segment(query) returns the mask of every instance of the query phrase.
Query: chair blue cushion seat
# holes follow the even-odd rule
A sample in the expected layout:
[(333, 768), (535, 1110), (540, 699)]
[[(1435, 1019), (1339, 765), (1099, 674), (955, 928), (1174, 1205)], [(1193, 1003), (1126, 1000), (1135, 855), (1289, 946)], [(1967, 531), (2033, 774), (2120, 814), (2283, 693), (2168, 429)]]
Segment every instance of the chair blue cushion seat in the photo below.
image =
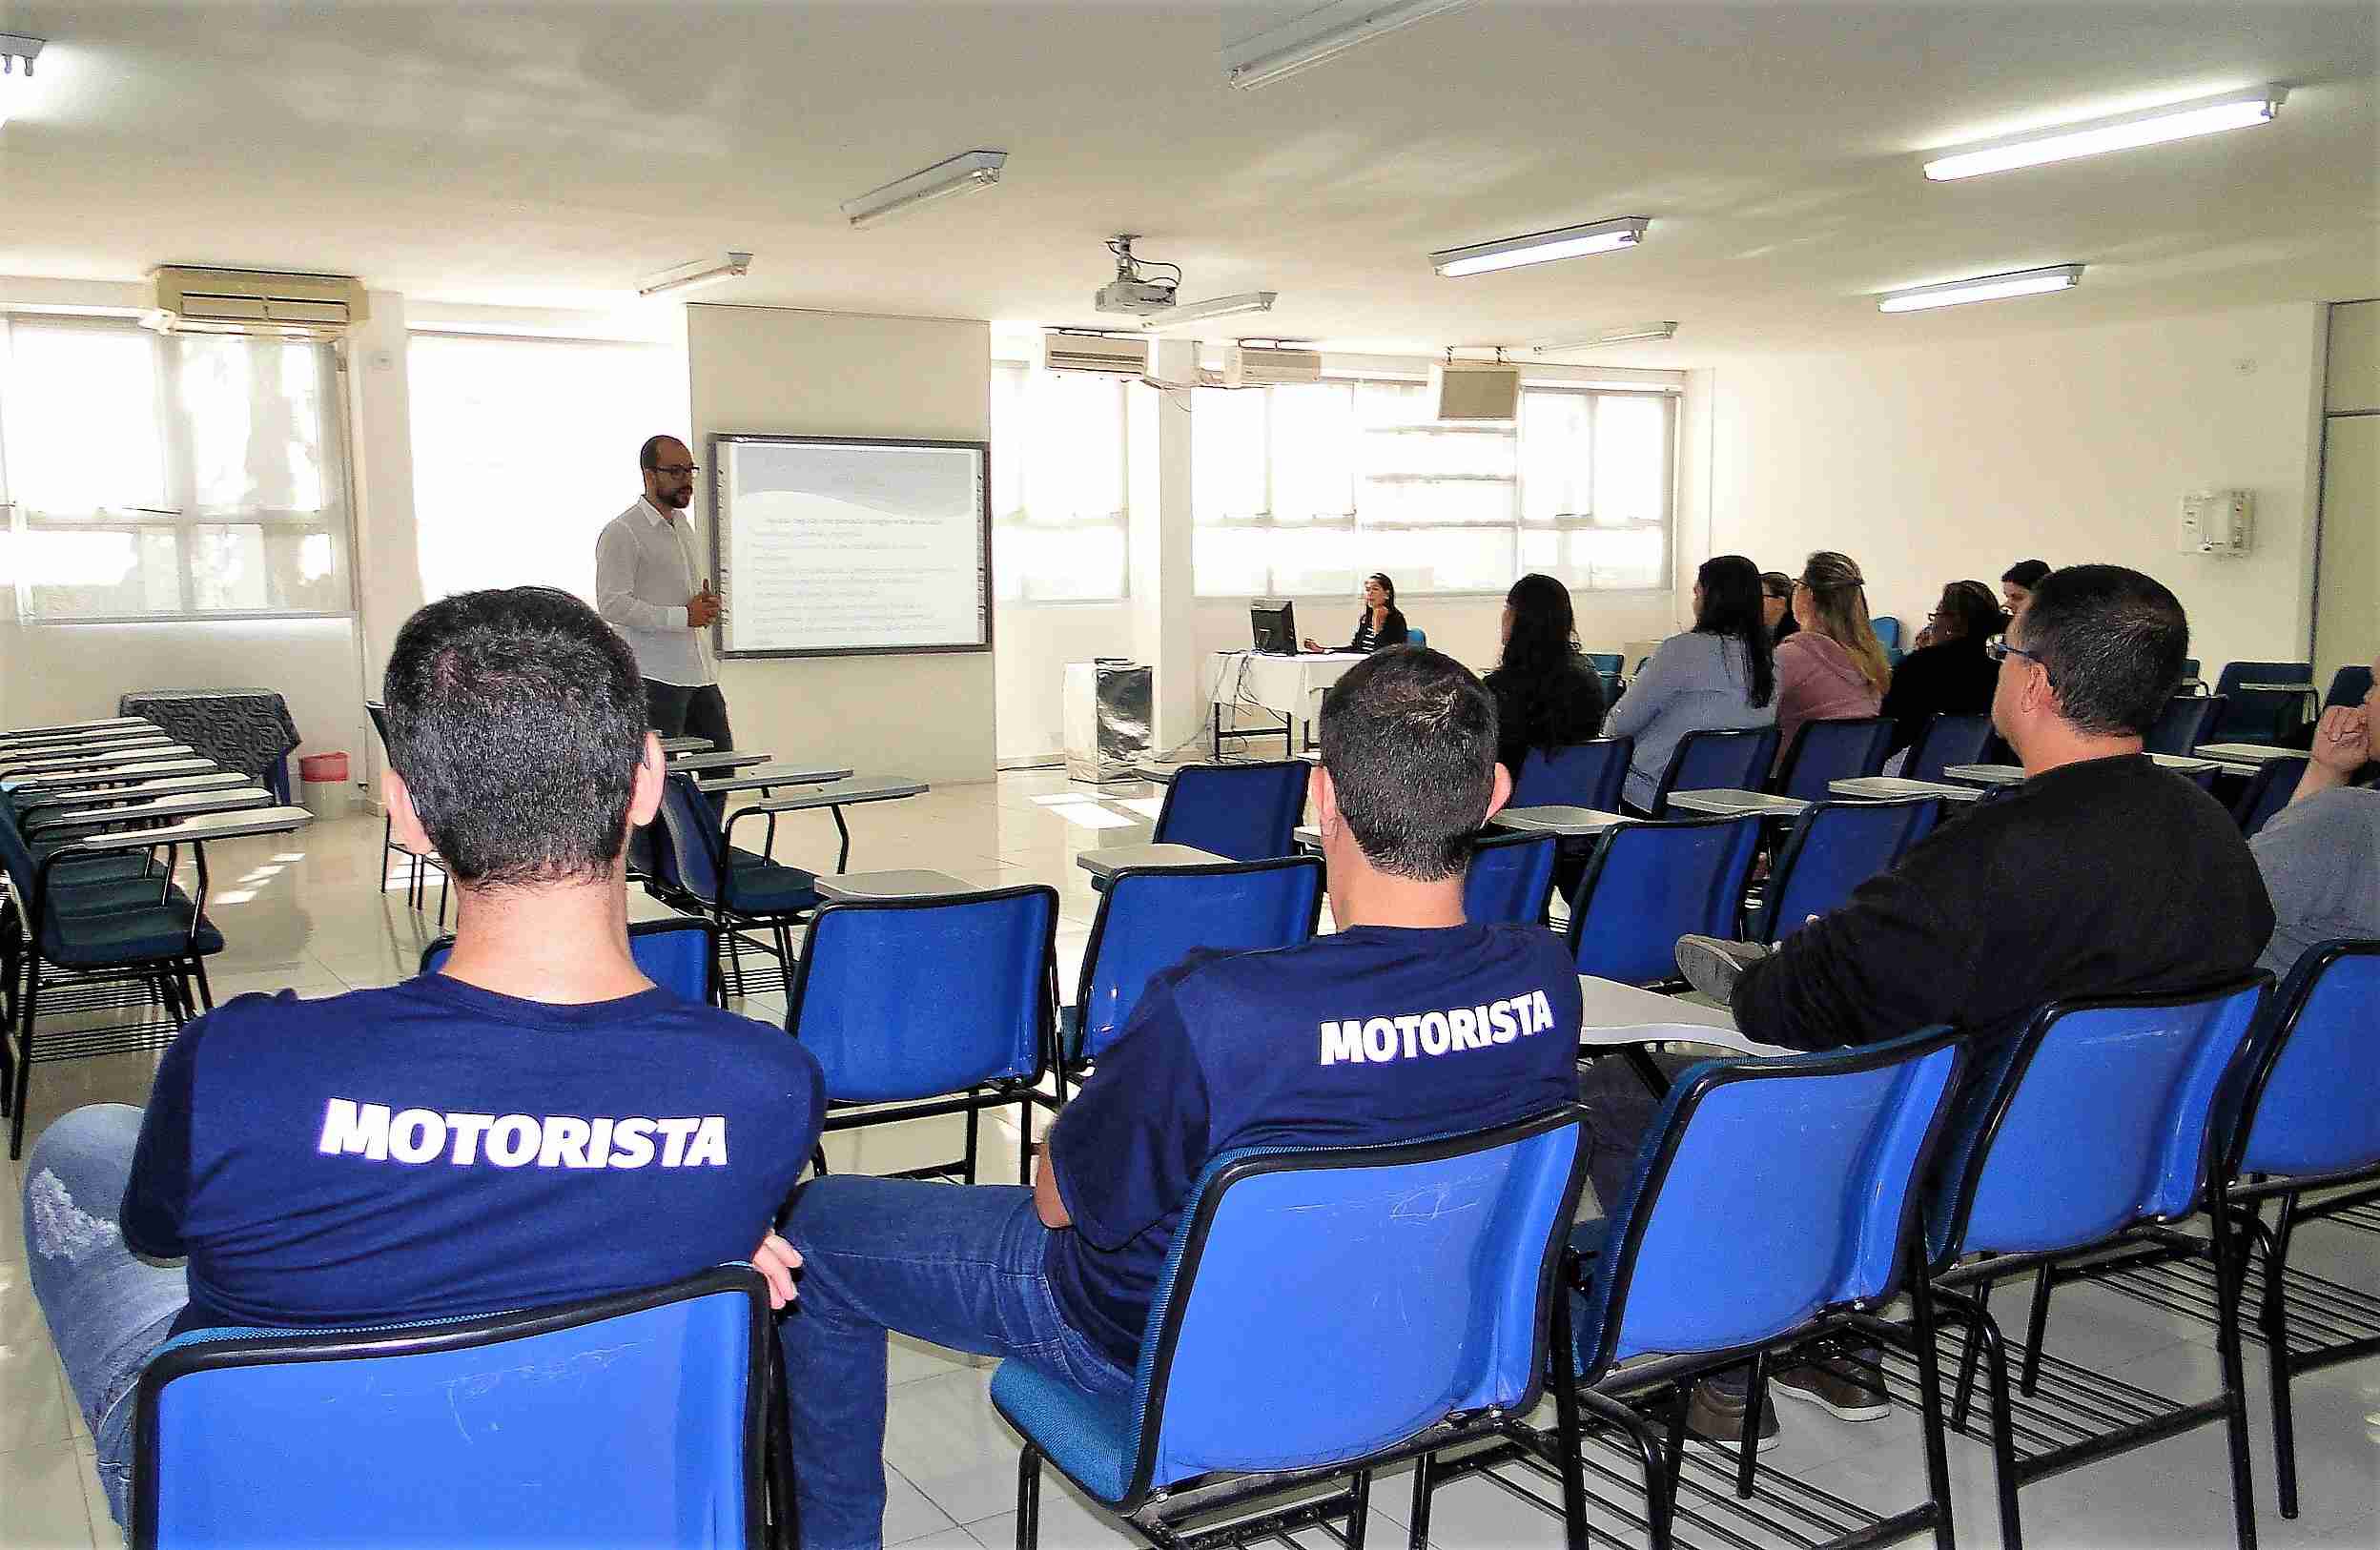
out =
[[(1600, 1341), (1599, 1313), (1590, 1304), (1590, 1294), (1574, 1291), (1569, 1293), (1572, 1299), (1573, 1371), (1583, 1373), (1589, 1359)], [(1585, 1263), (1591, 1283), (1594, 1262), (1608, 1245), (1611, 1226), (1609, 1215), (1574, 1221), (1569, 1233), (1568, 1245)]]
[(1047, 1371), (1018, 1360), (1008, 1360), (999, 1367), (989, 1389), (995, 1407), (1069, 1479), (1099, 1501), (1112, 1505), (1123, 1501), (1129, 1489), (1137, 1444), (1137, 1408), (1132, 1395), (1096, 1396)]
[(801, 869), (756, 859), (756, 865), (733, 864), (725, 883), (723, 903), (730, 909), (753, 915), (779, 915), (815, 908), (822, 902), (815, 889), (815, 874)]
[(44, 920), (42, 955), (50, 961), (69, 968), (107, 968), (178, 957), (191, 946), (202, 956), (221, 952), (224, 939), (211, 922), (201, 915), (194, 944), (189, 938), (190, 909), (187, 901), (84, 915), (49, 913)]

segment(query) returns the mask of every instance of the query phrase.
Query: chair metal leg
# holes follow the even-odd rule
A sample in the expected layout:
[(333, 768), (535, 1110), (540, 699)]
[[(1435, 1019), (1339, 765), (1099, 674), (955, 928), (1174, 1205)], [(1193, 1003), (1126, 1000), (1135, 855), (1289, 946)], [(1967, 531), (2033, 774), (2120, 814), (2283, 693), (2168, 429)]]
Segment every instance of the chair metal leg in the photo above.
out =
[(1935, 1507), (1935, 1543), (1938, 1550), (1955, 1550), (1952, 1488), (1947, 1464), (1936, 1319), (1918, 1237), (1912, 1236), (1906, 1280), (1910, 1295), (1921, 1410), (1920, 1427), (1929, 1494)]
[[(2279, 1508), (2285, 1519), (2296, 1519), (2300, 1508), (2294, 1443), (2294, 1430), (2285, 1284), (2288, 1254), (2295, 1223), (2297, 1195), (2284, 1195), (2265, 1254), (2265, 1277), (2259, 1320), (2264, 1338), (2270, 1391)], [(2252, 1245), (2242, 1245), (2243, 1267)]]
[(962, 1174), (965, 1183), (971, 1186), (977, 1182), (980, 1110), (972, 1105), (965, 1112), (965, 1147)]
[(29, 950), (26, 987), (21, 1002), (18, 1062), (15, 1070), (10, 1116), (10, 1155), (12, 1161), (21, 1158), (26, 1126), (30, 1072), (34, 1060), (35, 1026), (39, 982), (39, 956), (36, 948)]
[(1977, 1317), (1968, 1322), (1961, 1353), (1959, 1376), (1950, 1412), (1950, 1426), (1962, 1432), (1966, 1428), (1982, 1337), (1982, 1321), (1987, 1313), (1991, 1282), (1987, 1281), (1979, 1286), (1971, 1300)]
[(1019, 1461), (1016, 1550), (1036, 1550), (1038, 1535), (1040, 1456), (1036, 1448), (1029, 1442), (1021, 1446)]
[(1971, 1306), (1972, 1330), (1986, 1372), (1990, 1423), (1990, 1441), (2003, 1550), (2022, 1550), (2017, 1458), (2014, 1438), (2009, 1377), (2004, 1338), (1986, 1310), (1981, 1296), (1976, 1297)]
[(1431, 1506), (1434, 1494), (1434, 1455), (1425, 1453), (1416, 1459), (1409, 1519), (1408, 1550), (1428, 1550), (1427, 1540)]
[(191, 961), (192, 973), (204, 1010), (212, 1012), (215, 1005), (202, 958), (193, 957)]
[(1032, 1163), (1035, 1147), (1033, 1118), (1036, 1106), (1033, 1093), (1028, 1090), (1019, 1097), (1017, 1109), (1019, 1132), (1018, 1183), (1030, 1185), (1033, 1177)]
[[(2230, 1236), (2236, 1229), (2223, 1187), (2218, 1182), (2208, 1205), (2217, 1295), (2217, 1348), (2223, 1377), (2226, 1426), (2234, 1498), (2235, 1529), (2239, 1550), (2256, 1550), (2257, 1539), (2241, 1344), (2241, 1316), (2248, 1244), (2245, 1239), (2235, 1249)], [(2287, 1366), (2286, 1346), (2270, 1353), (2276, 1364)]]
[(2044, 1341), (2046, 1319), (2054, 1286), (2051, 1263), (2044, 1263), (2036, 1273), (2032, 1305), (2029, 1312), (2028, 1330), (2019, 1391), (2028, 1397), (2033, 1397), (2037, 1391), (2041, 1357)]
[(1365, 1532), (1368, 1521), (1368, 1501), (1373, 1473), (1367, 1469), (1356, 1471), (1350, 1485), (1348, 1517), (1344, 1541), (1345, 1550), (1364, 1550)]
[[(1566, 1252), (1554, 1288), (1549, 1337), (1549, 1377), (1555, 1401), (1557, 1452), (1562, 1493), (1566, 1550), (1587, 1550), (1586, 1498), (1582, 1454), (1584, 1444), (1576, 1371), (1571, 1285), (1575, 1258)], [(1413, 1531), (1419, 1546), (1426, 1513), (1428, 1485), (1417, 1479), (1417, 1510)], [(1649, 1446), (1646, 1453), (1648, 1502), (1654, 1499), (1662, 1485)], [(1650, 1515), (1657, 1529), (1662, 1522), (1660, 1515)], [(1643, 1441), (1641, 1431), (1631, 1429), (1631, 1435)]]
[(1735, 1489), (1738, 1499), (1749, 1499), (1753, 1495), (1761, 1412), (1766, 1401), (1767, 1361), (1765, 1352), (1757, 1352), (1750, 1362), (1746, 1389), (1747, 1401), (1739, 1438)]

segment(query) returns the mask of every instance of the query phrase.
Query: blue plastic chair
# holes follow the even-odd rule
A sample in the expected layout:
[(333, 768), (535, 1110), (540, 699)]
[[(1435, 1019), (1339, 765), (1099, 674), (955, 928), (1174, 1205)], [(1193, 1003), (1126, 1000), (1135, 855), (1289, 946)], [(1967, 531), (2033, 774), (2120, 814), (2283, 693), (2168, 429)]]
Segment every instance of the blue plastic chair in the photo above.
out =
[(2230, 663), (2221, 672), (2214, 692), (2227, 703), (2217, 730), (2212, 728), (2203, 741), (2220, 740), (2285, 744), (2303, 724), (2307, 696), (2298, 692), (2247, 689), (2246, 683), (2311, 683), (2313, 667), (2309, 662), (2251, 661)]
[(764, 1282), (749, 1266), (719, 1267), (661, 1289), (486, 1317), (322, 1332), (218, 1329), (187, 1333), (162, 1345), (137, 1384), (131, 1543), (140, 1547), (467, 1544), (526, 1546), (643, 1543), (758, 1549), (767, 1536), (767, 1479), (780, 1404), (771, 1390), (773, 1336)]
[(1633, 738), (1620, 737), (1598, 739), (1548, 750), (1531, 747), (1525, 757), (1508, 806), (1518, 807), (1544, 806), (1571, 806), (1616, 813), (1633, 751)]
[(1589, 651), (1580, 653), (1582, 659), (1599, 672), (1611, 675), (1618, 675), (1623, 671), (1624, 663), (1623, 654), (1616, 652), (1597, 652)]
[(1951, 1421), (1961, 1425), (1979, 1353), (1985, 1368), (2001, 1535), (2008, 1550), (2021, 1550), (2019, 1488), (2029, 1480), (2222, 1418), (2228, 1427), (2236, 1528), (2243, 1550), (2253, 1550), (2254, 1521), (2237, 1325), (2238, 1285), (2228, 1210), (2208, 1212), (2223, 1316), (2217, 1324), (2222, 1394), (2102, 1436), (2055, 1445), (2020, 1458), (2014, 1450), (2005, 1344), (1986, 1307), (1989, 1288), (2000, 1279), (2033, 1272), (2037, 1277), (2026, 1367), (2029, 1392), (2057, 1262), (2120, 1241), (2137, 1227), (2190, 1217), (2206, 1201), (2221, 1154), (2220, 1097), (2269, 992), (2270, 976), (2263, 975), (2188, 994), (2052, 1004), (2001, 1050), (1964, 1101), (1927, 1210), (1930, 1269), (1943, 1308), (1969, 1327)]
[(1902, 637), (1901, 623), (1898, 618), (1886, 617), (1877, 617), (1870, 621), (1871, 626), (1880, 644), (1890, 652), (1897, 652), (1901, 648)]
[(1125, 1029), (1150, 979), (1197, 949), (1258, 950), (1297, 946), (1313, 938), (1323, 890), (1323, 867), (1319, 857), (1305, 856), (1184, 867), (1129, 867), (1115, 872), (1102, 894), (1085, 948), (1075, 1005), (1060, 1009), (1058, 1101), (1065, 1102), (1067, 1078), (1078, 1075), (1109, 1049)]
[(1989, 714), (1953, 715), (1938, 713), (1929, 718), (1910, 750), (1902, 771), (1903, 778), (1943, 783), (1943, 769), (1949, 765), (1984, 762), (1984, 755), (1995, 737)]
[[(631, 922), (628, 927), (629, 951), (638, 969), (653, 983), (689, 1002), (724, 1006), (724, 991), (717, 967), (717, 928), (710, 923), (696, 917), (672, 917)], [(439, 938), (424, 948), (418, 962), (419, 974), (438, 973), (450, 955), (456, 939), (451, 933)]]
[(1465, 917), (1471, 924), (1492, 923), (1540, 925), (1545, 921), (1554, 883), (1558, 837), (1547, 832), (1521, 832), (1490, 834), (1476, 840), (1465, 879)]
[(1941, 798), (1920, 798), (1884, 802), (1816, 802), (1796, 818), (1768, 877), (1765, 897), (1751, 936), (1757, 942), (1778, 944), (1810, 920), (1844, 906), (1858, 886), (1886, 871), (1940, 820)]
[(1406, 644), (1417, 649), (1427, 649), (1427, 639), (1426, 631), (1419, 627), (1408, 624)]
[[(1314, 1485), (1323, 1472), (1353, 1476), (1352, 1487), (1302, 1508), (1308, 1520), (1348, 1518), (1360, 1545), (1372, 1469), (1500, 1429), (1502, 1413), (1527, 1413), (1541, 1390), (1556, 1265), (1585, 1172), (1579, 1111), (1569, 1106), (1516, 1125), (1416, 1143), (1351, 1148), (1246, 1148), (1213, 1157), (1197, 1180), (1149, 1315), (1132, 1394), (1094, 1397), (1041, 1367), (1006, 1361), (990, 1385), (994, 1406), (1021, 1435), (1017, 1540), (1023, 1550), (1037, 1543), (1040, 1462), (1045, 1458), (1093, 1499), (1157, 1542), (1172, 1542), (1170, 1521)], [(1293, 1479), (1206, 1480), (1177, 1502), (1168, 1489), (1196, 1477), (1296, 1472)], [(1395, 1310), (1395, 1338), (1381, 1338), (1378, 1317)]]
[(2289, 802), (2310, 760), (2302, 756), (2266, 761), (2249, 776), (2232, 808), (2244, 837), (2252, 837)]
[[(1555, 1311), (1554, 1358), (1571, 1381), (1558, 1386), (1559, 1457), (1574, 1461), (1580, 1449), (1580, 1404), (1631, 1438), (1643, 1466), (1652, 1546), (1669, 1545), (1687, 1393), (1695, 1377), (1753, 1361), (1755, 1393), (1765, 1355), (1841, 1333), (1912, 1347), (1929, 1397), (1936, 1392), (1935, 1345), (1917, 1207), (1967, 1053), (1955, 1031), (1935, 1029), (1889, 1042), (1800, 1057), (1711, 1061), (1689, 1068), (1673, 1081), (1640, 1148), (1631, 1179), (1605, 1214), (1573, 1227), (1564, 1299)], [(1875, 1543), (1930, 1525), (1946, 1543), (1952, 1503), (1939, 1420), (1923, 1433), (1929, 1502), (1872, 1534)], [(1670, 1434), (1667, 1452), (1623, 1395), (1665, 1397)], [(1874, 1315), (1906, 1287), (1913, 1300), (1914, 1334)], [(1753, 1450), (1739, 1456), (1738, 1491), (1750, 1493)]]
[(1813, 721), (1800, 724), (1768, 790), (1812, 803), (1828, 800), (1834, 780), (1878, 775), (1889, 753), (1894, 722), (1879, 716)]
[(2372, 688), (2372, 672), (2369, 665), (2356, 664), (2340, 667), (2335, 673), (2323, 702), (2324, 708), (2361, 704)]
[(1775, 725), (1740, 729), (1697, 731), (1687, 734), (1675, 745), (1669, 765), (1656, 788), (1650, 814), (1656, 819), (1668, 817), (1668, 798), (1672, 791), (1725, 788), (1762, 791), (1775, 761), (1779, 734)]
[[(2230, 1152), (2220, 1177), (2250, 1181), (2227, 1187), (2228, 1202), (2254, 1212), (2267, 1199), (2279, 1200), (2277, 1220), (2251, 1239), (2264, 1260), (2259, 1318), (2270, 1385), (2279, 1503), (2284, 1519), (2299, 1517), (2291, 1383), (2295, 1376), (2380, 1354), (2380, 1339), (2369, 1335), (2308, 1344), (2303, 1328), (2293, 1347), (2288, 1306), (2288, 1255), (2295, 1227), (2380, 1200), (2380, 1041), (2373, 1037), (2370, 1010), (2380, 1003), (2380, 940), (2320, 943), (2302, 957), (2274, 999), (2228, 1130)], [(2303, 1198), (2308, 1191), (2327, 1192), (2318, 1202)]]
[(1055, 1041), (1057, 891), (1044, 884), (956, 894), (832, 902), (811, 915), (788, 997), (787, 1027), (820, 1062), (831, 1110), (823, 1124), (828, 1132), (952, 1113), (966, 1115), (963, 1158), (904, 1171), (892, 1176), (936, 1177), (957, 1170), (970, 1185), (975, 1181), (980, 1112), (989, 1108), (1018, 1106), (1020, 1177), (1029, 1176), (1032, 1105)]
[(1568, 942), (1579, 972), (1642, 987), (1676, 980), (1675, 943), (1684, 934), (1734, 937), (1737, 913), (1759, 838), (1760, 819), (1753, 813), (1679, 822), (1621, 824), (1604, 831), (1591, 853), (1570, 908)]
[[(743, 810), (722, 822), (719, 812), (699, 789), (691, 773), (674, 772), (666, 777), (661, 811), (654, 824), (647, 891), (667, 905), (716, 924), (731, 992), (739, 997), (774, 986), (745, 971), (742, 948), (753, 947), (774, 959), (781, 984), (791, 958), (790, 925), (820, 905), (813, 873), (773, 862), (765, 855), (731, 846), (730, 834)], [(766, 933), (765, 939), (747, 934), (754, 929)]]
[(2226, 718), (2224, 696), (2178, 695), (2171, 697), (2144, 740), (2145, 752), (2181, 756), (2192, 755), (2200, 744), (2216, 739), (2216, 728)]
[(1301, 759), (1248, 764), (1182, 765), (1173, 777), (1152, 836), (1152, 843), (1183, 845), (1241, 862), (1295, 855), (1294, 832), (1302, 814), (1312, 765)]

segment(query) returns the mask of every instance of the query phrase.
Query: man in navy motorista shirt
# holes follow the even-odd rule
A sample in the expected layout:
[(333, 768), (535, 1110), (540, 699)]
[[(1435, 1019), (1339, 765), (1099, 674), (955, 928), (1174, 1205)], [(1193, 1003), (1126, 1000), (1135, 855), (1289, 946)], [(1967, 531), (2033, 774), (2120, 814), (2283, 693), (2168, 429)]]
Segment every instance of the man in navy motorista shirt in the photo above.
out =
[(752, 1258), (783, 1304), (796, 1257), (769, 1228), (816, 1141), (825, 1102), (816, 1061), (778, 1029), (679, 999), (640, 973), (628, 949), (623, 844), (658, 807), (664, 773), (635, 662), (625, 642), (575, 597), (544, 588), (452, 596), (417, 613), (397, 639), (385, 680), (390, 762), (382, 787), (398, 840), (441, 857), (461, 894), (455, 948), (441, 973), (324, 1000), (245, 994), (186, 1026), (162, 1059), (147, 1109), (97, 1105), (64, 1115), (39, 1139), (23, 1172), (30, 1278), (92, 1436), (112, 1510), (124, 1520), (135, 1382), (156, 1347), (174, 1333), (218, 1327), (323, 1327), (477, 1315), (663, 1285), (720, 1262)]
[(1581, 1003), (1575, 972), (1559, 938), (1538, 927), (1467, 925), (1463, 878), (1474, 833), (1510, 793), (1498, 764), (1495, 702), (1472, 673), (1438, 652), (1400, 647), (1376, 654), (1335, 685), (1322, 707), (1322, 762), (1311, 781), (1337, 932), (1298, 948), (1237, 954), (1199, 952), (1152, 980), (1122, 1034), (1052, 1128), (1033, 1187), (956, 1186), (841, 1174), (811, 1181), (798, 1193), (783, 1232), (804, 1259), (801, 1304), (781, 1324), (804, 1550), (849, 1550), (881, 1543), (888, 1329), (954, 1348), (1038, 1364), (1097, 1394), (1129, 1393), (1155, 1288), (1194, 1182), (1213, 1155), (1241, 1146), (1390, 1143), (1497, 1126), (1565, 1105), (1573, 1097)]

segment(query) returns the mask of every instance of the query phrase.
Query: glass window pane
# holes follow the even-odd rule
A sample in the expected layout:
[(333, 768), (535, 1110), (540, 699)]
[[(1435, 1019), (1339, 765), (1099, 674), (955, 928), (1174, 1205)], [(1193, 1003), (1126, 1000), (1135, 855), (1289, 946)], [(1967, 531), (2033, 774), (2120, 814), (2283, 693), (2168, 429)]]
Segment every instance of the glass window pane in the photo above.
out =
[(1583, 517), (1591, 511), (1590, 425), (1596, 400), (1582, 393), (1530, 390), (1522, 394), (1519, 426), (1523, 519), (1528, 521), (1553, 521), (1568, 517)]
[(1595, 428), (1593, 513), (1600, 525), (1658, 521), (1663, 519), (1667, 479), (1669, 403), (1662, 398), (1609, 396), (1598, 400)]
[(171, 526), (150, 529), (20, 529), (11, 536), (11, 560), (31, 610), (41, 616), (119, 617), (180, 612), (176, 533)]
[(189, 433), (195, 504), (199, 513), (222, 515), (258, 511), (320, 512), (325, 506), (323, 381), (331, 375), (327, 345), (237, 337), (190, 336), (173, 340), (178, 405)]
[[(1267, 391), (1200, 389), (1194, 391), (1192, 419), (1194, 512), (1199, 523), (1255, 517), (1267, 509), (1265, 431)], [(1223, 591), (1245, 590), (1235, 586)]]
[(1128, 527), (1123, 380), (1107, 377), (1001, 364), (994, 371), (994, 570), (997, 596), (1003, 600), (1090, 601), (1126, 597)]
[(1630, 530), (1576, 530), (1568, 535), (1573, 572), (1589, 586), (1598, 589), (1651, 589), (1666, 585), (1666, 534), (1659, 528)]
[(8, 345), (6, 374), (0, 377), (0, 438), (4, 438), (7, 497), (31, 515), (50, 517), (84, 516), (98, 511), (169, 507), (165, 443), (157, 405), (157, 336), (135, 327), (46, 325), (16, 321), (5, 325)]
[(1276, 522), (1294, 523), (1348, 517), (1353, 513), (1357, 427), (1354, 421), (1352, 390), (1345, 384), (1324, 383), (1270, 388), (1271, 512)]

